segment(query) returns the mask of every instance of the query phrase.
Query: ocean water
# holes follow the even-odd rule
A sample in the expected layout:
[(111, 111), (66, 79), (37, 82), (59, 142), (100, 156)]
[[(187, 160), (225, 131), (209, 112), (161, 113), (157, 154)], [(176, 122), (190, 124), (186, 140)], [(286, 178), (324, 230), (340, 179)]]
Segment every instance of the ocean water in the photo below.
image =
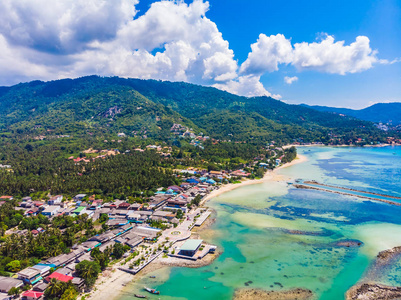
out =
[[(231, 299), (235, 289), (245, 287), (279, 291), (298, 287), (311, 289), (319, 300), (342, 300), (347, 290), (364, 277), (371, 263), (380, 251), (401, 245), (401, 207), (359, 198), (320, 191), (297, 189), (283, 181), (266, 183), (242, 187), (213, 199), (207, 204), (216, 210), (217, 220), (212, 227), (201, 234), (203, 239), (218, 246), (224, 252), (211, 265), (196, 269), (184, 268), (164, 268), (153, 273), (157, 278), (145, 277), (126, 287), (119, 299), (124, 300), (133, 299), (134, 292), (144, 294), (143, 285), (150, 286), (160, 291), (161, 296), (150, 296), (149, 299)], [(318, 147), (301, 147), (297, 150), (308, 158), (307, 162), (282, 169), (278, 173), (288, 179), (316, 180), (323, 183), (401, 197), (401, 147), (365, 148), (344, 147), (340, 148)], [(374, 280), (388, 285), (401, 285), (401, 262), (396, 260), (393, 265), (375, 276)], [(346, 247), (338, 242), (352, 240), (362, 245), (354, 247)]]

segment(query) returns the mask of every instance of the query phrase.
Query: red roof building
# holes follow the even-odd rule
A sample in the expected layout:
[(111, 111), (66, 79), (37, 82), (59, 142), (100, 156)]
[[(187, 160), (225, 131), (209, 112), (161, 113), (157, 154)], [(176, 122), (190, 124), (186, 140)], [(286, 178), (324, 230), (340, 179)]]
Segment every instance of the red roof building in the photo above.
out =
[(36, 291), (28, 290), (29, 291), (25, 291), (22, 295), (22, 299), (30, 300), (34, 300), (38, 299), (43, 296), (44, 293)]
[(46, 283), (47, 282), (50, 282), (51, 279), (54, 278), (60, 281), (67, 282), (73, 279), (75, 277), (69, 276), (55, 272), (53, 272), (53, 273), (45, 278)]

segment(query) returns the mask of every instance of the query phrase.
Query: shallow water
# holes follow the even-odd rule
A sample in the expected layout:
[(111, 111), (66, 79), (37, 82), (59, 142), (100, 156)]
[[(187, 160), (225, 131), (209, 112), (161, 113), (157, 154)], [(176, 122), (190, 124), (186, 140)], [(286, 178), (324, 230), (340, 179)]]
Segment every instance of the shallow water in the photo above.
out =
[[(270, 182), (256, 185), (242, 187), (214, 198), (208, 204), (217, 211), (217, 220), (213, 227), (215, 234), (203, 237), (224, 250), (223, 254), (209, 266), (197, 269), (177, 268), (165, 268), (154, 273), (156, 279), (144, 278), (126, 289), (120, 299), (133, 299), (133, 294), (139, 292), (146, 285), (160, 290), (161, 296), (150, 296), (154, 299), (231, 299), (235, 289), (248, 286), (273, 290), (279, 290), (301, 287), (311, 289), (319, 299), (343, 299), (346, 291), (363, 277), (368, 267), (379, 251), (401, 245), (401, 207), (354, 197), (312, 190), (295, 189), (284, 182)], [(295, 179), (314, 180), (324, 183), (397, 196), (401, 195), (401, 147), (369, 148), (348, 148), (306, 147), (297, 151), (308, 157), (308, 161), (279, 171), (284, 176)], [(377, 280), (390, 285), (401, 285), (401, 263), (398, 262), (382, 273)], [(335, 243), (342, 240), (357, 240), (363, 243), (361, 247), (341, 247)]]

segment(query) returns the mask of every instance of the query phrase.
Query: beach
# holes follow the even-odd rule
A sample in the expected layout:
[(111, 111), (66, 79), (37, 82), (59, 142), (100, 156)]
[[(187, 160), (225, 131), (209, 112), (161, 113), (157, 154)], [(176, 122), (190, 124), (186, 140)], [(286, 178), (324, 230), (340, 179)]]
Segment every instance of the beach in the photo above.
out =
[(287, 179), (283, 175), (277, 174), (277, 171), (294, 165), (302, 163), (307, 161), (307, 157), (303, 155), (297, 154), (297, 156), (292, 162), (284, 164), (278, 167), (273, 170), (269, 170), (265, 173), (263, 178), (255, 180), (246, 179), (240, 183), (233, 184), (233, 183), (228, 184), (224, 185), (218, 189), (213, 191), (209, 194), (201, 201), (201, 205), (205, 204), (209, 200), (225, 193), (241, 187), (251, 185), (263, 183), (269, 181), (282, 181)]
[[(170, 258), (166, 259), (161, 256), (142, 270), (137, 275), (132, 275), (118, 269), (117, 266), (110, 267), (101, 273), (91, 293), (86, 295), (86, 299), (109, 299), (109, 300), (118, 298), (119, 294), (124, 288), (128, 284), (138, 280), (145, 275), (164, 267), (170, 267), (174, 266), (196, 268), (211, 264), (216, 257), (221, 253), (217, 253), (213, 255), (208, 254), (206, 257), (201, 260), (195, 262), (185, 261)], [(225, 193), (244, 186), (263, 183), (270, 181), (281, 181), (286, 179), (283, 175), (277, 174), (278, 170), (289, 167), (293, 165), (302, 163), (308, 160), (306, 156), (298, 154), (296, 158), (291, 162), (276, 168), (272, 171), (267, 171), (262, 179), (254, 180), (247, 179), (238, 184), (227, 184), (218, 189), (213, 191), (204, 198), (199, 206), (203, 205), (209, 200)], [(201, 226), (200, 230), (203, 230), (212, 225), (214, 221), (210, 221)], [(193, 235), (199, 235), (198, 230)]]

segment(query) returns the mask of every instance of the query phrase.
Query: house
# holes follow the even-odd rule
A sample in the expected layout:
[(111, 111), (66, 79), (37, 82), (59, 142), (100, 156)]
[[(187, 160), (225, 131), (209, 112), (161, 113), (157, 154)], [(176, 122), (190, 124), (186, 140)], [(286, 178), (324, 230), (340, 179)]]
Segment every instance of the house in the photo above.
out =
[(50, 284), (48, 284), (44, 282), (36, 284), (33, 288), (34, 291), (43, 292), (46, 290), (49, 285)]
[(201, 182), (197, 179), (193, 178), (189, 178), (188, 180), (187, 178), (187, 182), (193, 184), (197, 184)]
[(59, 204), (62, 202), (63, 197), (62, 195), (59, 195), (52, 197), (48, 200), (48, 204), (50, 205), (54, 205)]
[(94, 200), (91, 204), (92, 205), (88, 208), (92, 210), (96, 210), (96, 209), (101, 207), (102, 205), (103, 200), (99, 199), (98, 200)]
[(276, 166), (279, 166), (281, 163), (282, 162), (281, 159), (277, 159), (275, 160)]
[(55, 215), (59, 212), (60, 208), (60, 206), (48, 206), (48, 207), (40, 213), (43, 215), (49, 217), (51, 217)]
[(25, 196), (27, 197), (23, 197), (22, 200), (22, 201), (27, 202), (28, 201), (32, 201), (32, 198), (29, 196)]
[(86, 207), (82, 206), (79, 206), (79, 207), (75, 209), (72, 213), (73, 214), (78, 215), (82, 215), (86, 213)]
[(1, 196), (0, 198), (0, 202), (2, 200), (11, 200), (9, 201), (13, 200), (13, 196), (8, 196), (4, 195), (6, 196)]
[(132, 205), (126, 202), (124, 202), (118, 205), (118, 209), (127, 209)]
[(41, 298), (44, 294), (45, 293), (37, 291), (29, 290), (22, 293), (22, 300), (36, 300)]
[(211, 171), (208, 173), (212, 176), (221, 176), (222, 174), (222, 172), (220, 171)]
[(50, 266), (46, 264), (38, 264), (32, 267), (33, 268), (39, 271), (42, 277), (47, 276), (50, 272), (52, 266)]
[(24, 284), (24, 282), (22, 280), (9, 277), (6, 277), (0, 276), (0, 292), (4, 293), (8, 293), (9, 290), (13, 287), (18, 288), (23, 286)]
[(46, 283), (47, 282), (50, 282), (51, 279), (54, 278), (57, 280), (64, 282), (67, 282), (73, 279), (74, 277), (61, 274), (57, 272), (53, 272), (53, 273), (45, 278)]
[(39, 270), (29, 267), (25, 269), (24, 269), (17, 273), (18, 279), (21, 279), (24, 283), (33, 285), (35, 283), (41, 280), (42, 278), (41, 273)]
[(193, 257), (200, 247), (203, 241), (204, 240), (196, 239), (188, 239), (180, 248), (179, 254), (182, 255), (189, 256)]
[(172, 191), (177, 192), (179, 192), (183, 189), (175, 185), (172, 186), (169, 186), (168, 189), (169, 191), (171, 188)]
[(212, 179), (208, 179), (207, 181), (206, 179), (206, 183), (212, 184), (212, 185), (216, 183), (217, 182)]
[(252, 174), (246, 172), (242, 170), (235, 170), (237, 171), (233, 171), (231, 174), (231, 176), (242, 177), (247, 177)]
[(80, 194), (76, 195), (73, 199), (75, 201), (82, 201), (84, 197), (85, 199), (86, 195), (87, 194)]

